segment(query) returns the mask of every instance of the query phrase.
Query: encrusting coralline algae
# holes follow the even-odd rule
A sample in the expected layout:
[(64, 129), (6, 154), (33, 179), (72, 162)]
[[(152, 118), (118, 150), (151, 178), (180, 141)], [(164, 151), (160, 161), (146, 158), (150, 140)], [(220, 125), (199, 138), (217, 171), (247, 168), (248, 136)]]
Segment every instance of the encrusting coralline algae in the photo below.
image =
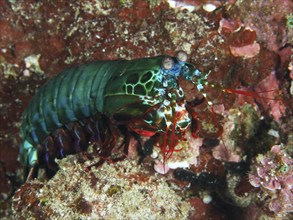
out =
[(85, 169), (87, 163), (83, 162), (79, 154), (74, 156), (70, 156), (58, 162), (60, 166), (60, 171), (48, 182), (43, 184), (36, 180), (25, 184), (16, 193), (13, 203), (15, 218), (45, 218), (56, 219), (60, 218), (71, 219), (134, 219), (138, 217), (141, 219), (159, 219), (163, 217), (166, 219), (188, 219), (189, 213), (192, 208), (189, 203), (176, 194), (177, 187), (173, 184), (167, 181), (166, 177), (147, 170), (146, 167), (138, 166), (136, 161), (125, 160), (120, 162), (114, 163), (108, 162), (97, 169), (93, 167), (89, 170)]

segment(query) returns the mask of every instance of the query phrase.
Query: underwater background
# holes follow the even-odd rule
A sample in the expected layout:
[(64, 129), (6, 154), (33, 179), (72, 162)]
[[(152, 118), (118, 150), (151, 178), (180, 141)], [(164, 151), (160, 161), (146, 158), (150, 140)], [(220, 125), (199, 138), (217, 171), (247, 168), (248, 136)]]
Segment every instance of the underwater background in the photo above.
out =
[[(292, 219), (293, 205), (293, 131), (293, 65), (292, 56), (293, 34), (293, 2), (289, 0), (217, 0), (145, 0), (92, 0), (76, 1), (0, 0), (0, 188), (0, 217), (4, 219), (162, 219)], [(218, 91), (207, 85), (207, 99), (213, 103), (214, 114), (208, 105), (199, 105), (195, 107), (198, 118), (198, 138), (190, 137), (187, 152), (174, 152), (173, 163), (186, 161), (190, 165), (185, 169), (172, 169), (165, 175), (160, 174), (162, 158), (147, 157), (140, 165), (135, 141), (131, 140), (126, 160), (115, 163), (109, 162), (86, 173), (84, 167), (95, 162), (95, 158), (86, 159), (81, 155), (73, 155), (59, 161), (60, 171), (50, 180), (35, 180), (24, 183), (22, 166), (19, 157), (21, 115), (31, 99), (41, 85), (67, 67), (96, 60), (134, 59), (163, 55), (174, 56), (180, 49), (188, 53), (188, 61), (204, 74), (209, 72), (208, 81), (219, 83), (223, 89), (231, 88), (230, 93)], [(184, 95), (191, 99), (195, 97), (195, 88), (187, 84), (182, 85), (191, 92)], [(240, 94), (232, 90), (255, 91), (251, 97), (249, 92)], [(217, 133), (218, 123), (221, 128), (221, 135)], [(261, 93), (273, 89), (272, 93)]]

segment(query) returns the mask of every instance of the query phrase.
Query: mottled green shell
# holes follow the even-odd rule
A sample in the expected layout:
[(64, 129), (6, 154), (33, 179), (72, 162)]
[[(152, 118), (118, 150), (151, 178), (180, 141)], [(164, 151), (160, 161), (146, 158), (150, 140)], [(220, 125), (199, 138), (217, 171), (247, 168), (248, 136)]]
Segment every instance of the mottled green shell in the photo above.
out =
[(100, 61), (71, 68), (66, 70), (47, 82), (36, 94), (23, 114), (23, 121), (21, 129), (24, 139), (33, 145), (41, 143), (45, 137), (55, 130), (70, 122), (79, 120), (94, 115), (99, 111), (118, 123), (122, 123), (133, 118), (142, 116), (148, 108), (162, 101), (158, 95), (157, 89), (161, 87), (160, 70), (163, 57), (155, 57), (128, 61), (127, 60), (109, 61)]
[(155, 57), (157, 58), (142, 59), (125, 62), (121, 65), (117, 74), (113, 74), (113, 76), (108, 83), (105, 89), (103, 97), (104, 105), (102, 109), (100, 109), (103, 113), (119, 122), (130, 120), (134, 118), (141, 117), (150, 106), (153, 106), (162, 101), (162, 97), (158, 96), (158, 89), (162, 87), (161, 81), (162, 79), (160, 69), (162, 61), (162, 57)]

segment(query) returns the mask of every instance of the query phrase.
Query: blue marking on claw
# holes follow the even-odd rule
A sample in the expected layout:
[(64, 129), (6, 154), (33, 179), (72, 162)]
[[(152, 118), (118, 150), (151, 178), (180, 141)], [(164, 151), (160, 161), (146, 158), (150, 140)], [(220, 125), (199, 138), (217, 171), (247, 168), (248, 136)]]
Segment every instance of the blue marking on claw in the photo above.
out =
[(198, 77), (202, 75), (202, 71), (201, 73), (200, 71), (196, 69), (193, 74), (194, 76), (198, 76)]

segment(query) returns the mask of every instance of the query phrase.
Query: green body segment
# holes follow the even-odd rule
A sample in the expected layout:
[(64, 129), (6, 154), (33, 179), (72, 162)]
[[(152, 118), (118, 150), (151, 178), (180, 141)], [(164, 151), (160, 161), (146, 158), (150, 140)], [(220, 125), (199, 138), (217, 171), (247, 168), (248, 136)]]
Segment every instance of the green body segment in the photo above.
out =
[[(161, 87), (160, 76), (160, 68), (163, 57), (156, 57), (152, 58), (140, 59), (134, 60), (100, 61), (71, 68), (66, 70), (47, 82), (36, 94), (23, 114), (23, 120), (21, 130), (24, 141), (21, 148), (21, 157), (25, 160), (33, 155), (36, 155), (36, 145), (40, 144), (48, 135), (64, 125), (73, 121), (77, 121), (94, 115), (99, 112), (104, 114), (118, 123), (125, 123), (125, 121), (142, 116), (148, 108), (162, 101), (160, 98), (154, 99), (157, 93), (157, 87)], [(29, 161), (32, 166), (36, 158)]]

